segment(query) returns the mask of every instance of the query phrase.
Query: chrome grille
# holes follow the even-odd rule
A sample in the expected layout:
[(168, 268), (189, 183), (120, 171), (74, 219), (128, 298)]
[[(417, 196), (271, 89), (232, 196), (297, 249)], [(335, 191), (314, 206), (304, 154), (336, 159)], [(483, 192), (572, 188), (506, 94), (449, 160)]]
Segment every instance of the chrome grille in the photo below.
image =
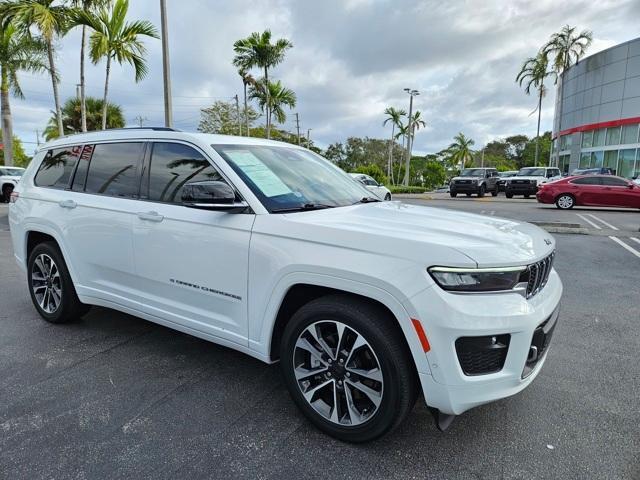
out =
[(555, 252), (552, 252), (551, 254), (540, 261), (530, 265), (527, 268), (523, 273), (521, 277), (522, 282), (527, 282), (526, 297), (529, 298), (538, 293), (546, 284), (552, 268)]

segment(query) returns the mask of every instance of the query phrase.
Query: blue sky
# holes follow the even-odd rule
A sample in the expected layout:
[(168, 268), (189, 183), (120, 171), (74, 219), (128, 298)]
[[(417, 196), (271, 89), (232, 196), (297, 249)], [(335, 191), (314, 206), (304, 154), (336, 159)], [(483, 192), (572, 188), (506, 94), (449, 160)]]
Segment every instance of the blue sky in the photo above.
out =
[[(390, 130), (382, 126), (387, 105), (408, 109), (408, 97), (403, 91), (404, 86), (420, 90), (415, 104), (429, 125), (416, 136), (416, 152), (434, 152), (446, 147), (459, 130), (474, 139), (477, 147), (495, 138), (521, 133), (535, 135), (535, 98), (529, 97), (513, 82), (521, 63), (565, 23), (592, 30), (595, 38), (589, 54), (639, 36), (640, 3), (636, 0), (564, 1), (499, 1), (327, 0), (320, 2), (304, 0), (247, 1), (168, 0), (171, 61), (175, 126), (188, 131), (197, 129), (200, 108), (242, 93), (242, 84), (232, 64), (234, 40), (269, 27), (276, 37), (286, 37), (295, 44), (283, 63), (275, 68), (271, 74), (297, 93), (299, 105), (290, 113), (284, 128), (294, 131), (294, 112), (299, 112), (303, 131), (312, 129), (311, 136), (320, 147), (353, 136), (388, 137)], [(137, 85), (130, 66), (113, 66), (109, 100), (122, 105), (128, 124), (133, 125), (135, 116), (147, 117), (147, 124), (163, 125), (162, 68), (160, 41), (148, 40), (150, 75)], [(50, 79), (44, 75), (20, 74), (26, 100), (12, 99), (15, 130), (29, 151), (35, 146), (36, 130), (43, 130), (53, 108)], [(61, 99), (74, 95), (79, 76), (79, 30), (58, 41), (57, 60), (61, 78)], [(147, 19), (159, 26), (159, 2), (155, 0), (131, 0), (130, 19)], [(87, 67), (87, 90), (89, 95), (101, 97), (104, 78), (104, 63)], [(551, 128), (554, 91), (552, 87), (543, 105), (543, 128)]]

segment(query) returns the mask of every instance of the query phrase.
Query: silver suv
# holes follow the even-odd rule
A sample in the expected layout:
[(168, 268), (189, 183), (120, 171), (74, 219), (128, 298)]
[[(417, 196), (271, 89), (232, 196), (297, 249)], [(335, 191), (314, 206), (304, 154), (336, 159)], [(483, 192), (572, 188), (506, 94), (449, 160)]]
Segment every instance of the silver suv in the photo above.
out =
[(453, 178), (450, 183), (450, 197), (456, 197), (458, 193), (464, 193), (468, 196), (475, 194), (482, 198), (487, 192), (491, 192), (492, 196), (498, 196), (498, 186), (497, 182), (499, 178), (499, 172), (494, 168), (470, 168), (463, 169), (459, 176)]

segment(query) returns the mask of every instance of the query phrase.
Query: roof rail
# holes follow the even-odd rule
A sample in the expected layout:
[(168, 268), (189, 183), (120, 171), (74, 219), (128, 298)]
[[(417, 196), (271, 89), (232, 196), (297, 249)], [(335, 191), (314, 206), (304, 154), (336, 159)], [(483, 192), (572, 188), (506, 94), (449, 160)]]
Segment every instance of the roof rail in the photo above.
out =
[[(143, 126), (141, 127), (129, 127), (115, 128), (107, 129), (108, 131), (119, 130), (144, 130), (165, 131), (172, 131), (179, 132), (180, 130), (172, 127), (160, 126)], [(90, 132), (85, 132), (88, 133)]]

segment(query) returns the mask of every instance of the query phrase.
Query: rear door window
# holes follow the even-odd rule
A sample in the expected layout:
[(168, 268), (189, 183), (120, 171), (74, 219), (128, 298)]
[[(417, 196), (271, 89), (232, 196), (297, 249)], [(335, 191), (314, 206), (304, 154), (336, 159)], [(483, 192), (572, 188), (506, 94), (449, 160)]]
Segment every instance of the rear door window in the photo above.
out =
[(201, 153), (189, 146), (183, 144), (166, 142), (157, 142), (153, 144), (150, 166), (147, 178), (143, 179), (142, 197), (153, 201), (171, 203), (182, 203), (182, 191), (185, 183), (204, 181), (225, 181), (218, 172)]
[(88, 167), (85, 188), (85, 192), (117, 197), (132, 198), (137, 197), (139, 184), (138, 177), (138, 168), (144, 152), (145, 143), (141, 142), (126, 142), (121, 143), (115, 143), (95, 144)]
[(626, 187), (628, 184), (628, 182), (620, 178), (612, 177), (600, 177), (600, 180), (603, 185), (610, 186), (622, 186)]
[(72, 185), (72, 191), (84, 191), (85, 183), (90, 160), (94, 149), (94, 145), (85, 145), (79, 159)]
[(72, 146), (49, 150), (40, 166), (34, 180), (36, 186), (65, 189), (68, 188), (71, 177), (82, 150), (82, 145), (78, 146)]
[(599, 185), (601, 184), (600, 179), (599, 177), (593, 176), (584, 176), (586, 177), (579, 178), (571, 181), (572, 184), (585, 185)]

